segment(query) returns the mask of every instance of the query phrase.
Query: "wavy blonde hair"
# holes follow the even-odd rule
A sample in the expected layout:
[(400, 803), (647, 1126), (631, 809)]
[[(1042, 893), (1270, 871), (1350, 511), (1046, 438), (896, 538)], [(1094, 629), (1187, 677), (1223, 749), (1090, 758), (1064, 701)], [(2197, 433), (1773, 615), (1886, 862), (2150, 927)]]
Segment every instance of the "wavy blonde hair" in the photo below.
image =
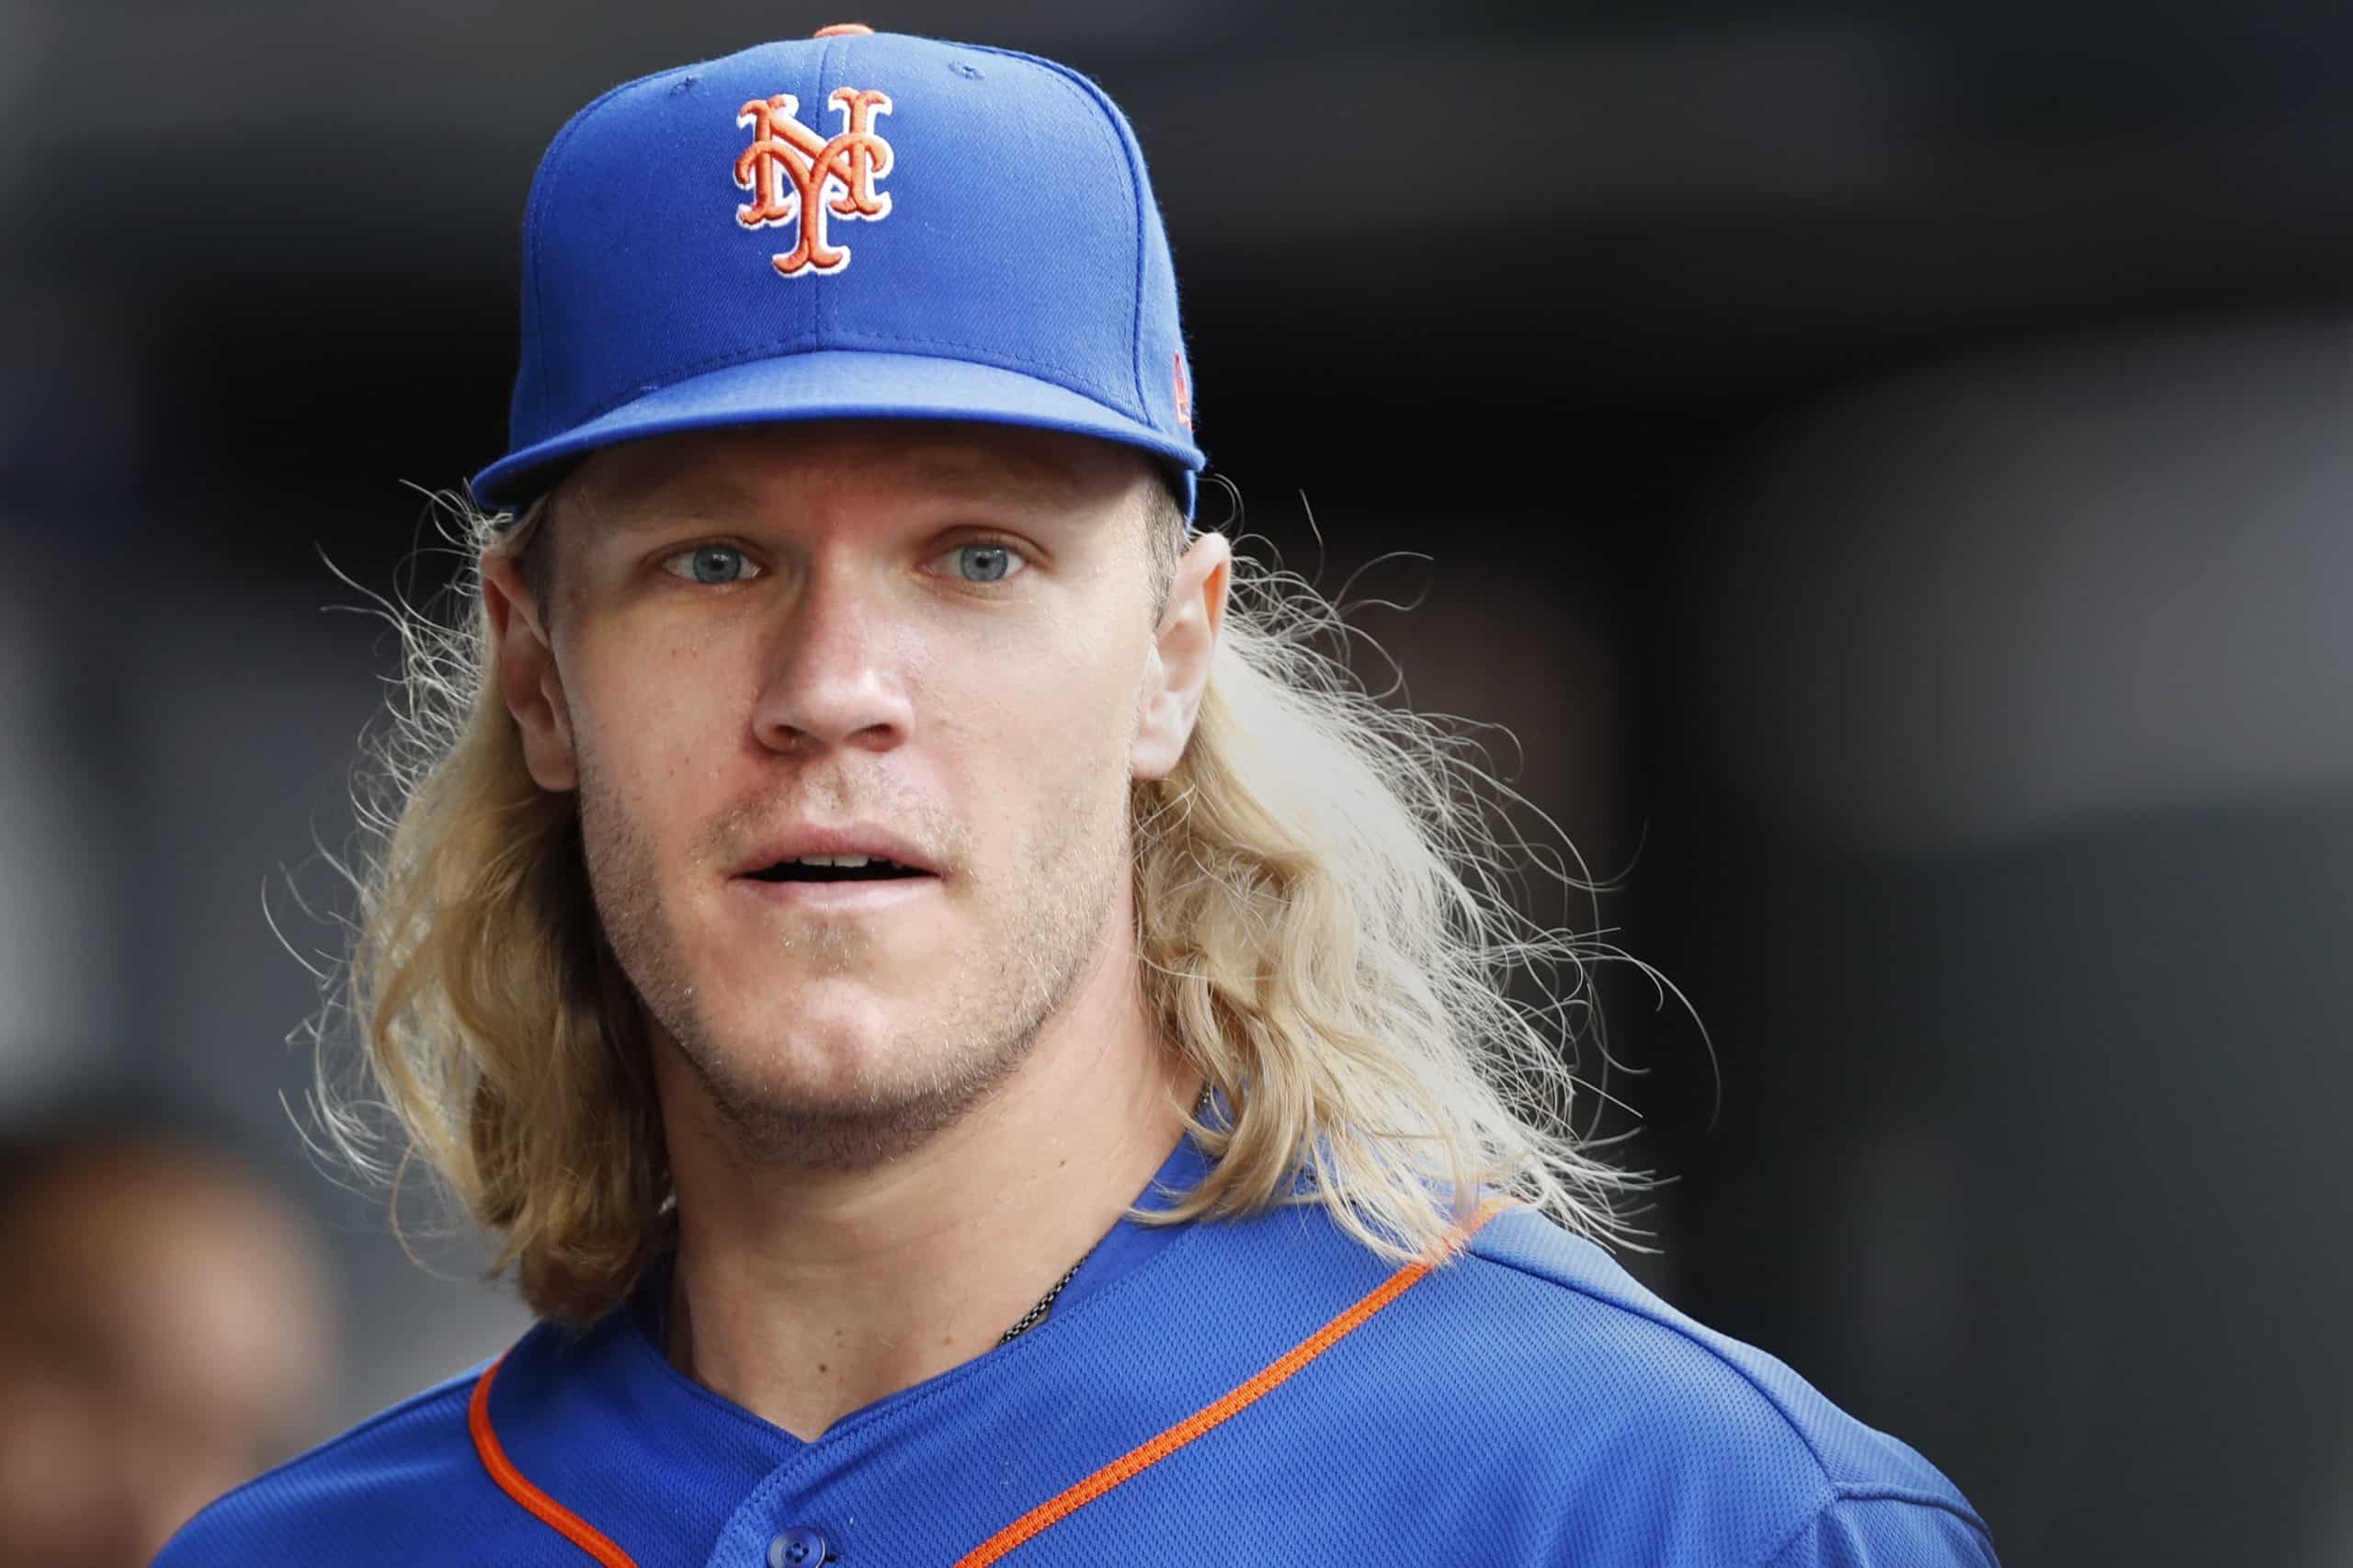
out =
[[(1586, 961), (1626, 954), (1529, 920), (1515, 905), (1524, 869), (1590, 894), (1599, 890), (1508, 829), (1506, 806), (1523, 806), (1449, 726), (1381, 700), (1348, 672), (1345, 614), (1298, 575), (1235, 555), (1228, 608), (1195, 733), (1175, 770), (1130, 792), (1136, 933), (1147, 1006), (1163, 1037), (1204, 1075), (1223, 1104), (1192, 1127), (1213, 1163), (1205, 1182), (1152, 1222), (1249, 1214), (1281, 1202), (1318, 1202), (1368, 1247), (1399, 1259), (1437, 1249), (1468, 1207), (1453, 1196), (1502, 1190), (1606, 1243), (1630, 1239), (1614, 1199), (1643, 1182), (1594, 1158), (1573, 1131), (1573, 1045), (1598, 1030)], [(672, 1234), (667, 1153), (647, 1062), (644, 1016), (595, 917), (574, 797), (535, 784), (495, 683), (475, 560), (483, 551), (520, 554), (535, 582), (545, 583), (545, 500), (515, 519), (449, 503), (463, 564), (440, 615), (389, 602), (405, 673), (360, 776), (363, 851), (344, 867), (358, 892), (349, 963), (329, 980), (329, 1013), (349, 1010), (375, 1094), (337, 1088), (321, 1034), (320, 1110), (331, 1140), (369, 1172), (401, 1180), (421, 1161), (498, 1248), (495, 1266), (540, 1315), (582, 1324), (617, 1306)], [(1163, 602), (1186, 536), (1182, 514), (1165, 505), (1146, 527), (1154, 603)]]

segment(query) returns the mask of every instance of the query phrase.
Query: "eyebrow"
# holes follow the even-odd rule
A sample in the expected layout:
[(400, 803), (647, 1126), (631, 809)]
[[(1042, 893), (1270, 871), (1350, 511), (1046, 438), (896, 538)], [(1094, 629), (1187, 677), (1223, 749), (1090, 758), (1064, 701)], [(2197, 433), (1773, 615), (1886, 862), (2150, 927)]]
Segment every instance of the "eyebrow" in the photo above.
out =
[(1027, 508), (1065, 508), (1083, 499), (1086, 489), (1063, 465), (1027, 453), (949, 449), (922, 453), (908, 460), (904, 470), (919, 485), (961, 497), (994, 501)]
[[(961, 500), (990, 503), (1033, 514), (1066, 511), (1086, 498), (1086, 486), (1063, 464), (1031, 453), (949, 445), (921, 449), (888, 462), (913, 488)], [(638, 483), (607, 492), (600, 508), (624, 531), (653, 526), (680, 515), (721, 514), (759, 507), (763, 495), (720, 472), (680, 464), (659, 472)]]
[(607, 526), (630, 530), (676, 519), (679, 513), (723, 512), (755, 506), (758, 498), (747, 489), (723, 477), (690, 470), (665, 472), (646, 482), (608, 489), (598, 499)]

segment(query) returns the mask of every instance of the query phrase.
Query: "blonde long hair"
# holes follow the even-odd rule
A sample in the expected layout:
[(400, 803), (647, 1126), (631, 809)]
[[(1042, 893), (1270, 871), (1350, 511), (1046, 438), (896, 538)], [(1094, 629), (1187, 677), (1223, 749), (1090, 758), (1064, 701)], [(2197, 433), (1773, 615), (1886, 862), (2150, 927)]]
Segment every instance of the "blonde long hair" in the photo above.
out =
[[(1194, 735), (1169, 776), (1131, 788), (1136, 934), (1150, 1015), (1223, 1101), (1192, 1130), (1214, 1161), (1206, 1180), (1154, 1222), (1250, 1214), (1282, 1202), (1318, 1202), (1369, 1248), (1401, 1260), (1438, 1247), (1475, 1193), (1504, 1191), (1606, 1243), (1630, 1239), (1616, 1197), (1644, 1184), (1589, 1154), (1571, 1127), (1574, 1044), (1597, 1030), (1587, 963), (1627, 956), (1604, 943), (1531, 922), (1513, 902), (1529, 867), (1572, 890), (1597, 891), (1507, 826), (1515, 796), (1483, 766), (1476, 745), (1443, 723), (1380, 700), (1347, 670), (1344, 613), (1294, 574), (1236, 554), (1225, 624)], [(527, 1302), (543, 1317), (585, 1324), (616, 1306), (672, 1234), (667, 1153), (648, 1069), (642, 1013), (595, 917), (574, 798), (536, 785), (497, 688), (473, 559), (483, 551), (518, 553), (540, 574), (545, 502), (514, 520), (451, 503), (463, 566), (442, 615), (387, 603), (404, 653), (404, 680), (359, 776), (364, 849), (343, 867), (358, 892), (351, 951), (320, 1021), (322, 1122), (347, 1158), (396, 1186), (422, 1161), (465, 1215), (494, 1237)], [(374, 1094), (337, 1082), (327, 1047), (344, 1009), (361, 1035)], [(1153, 524), (1149, 557), (1157, 603), (1184, 541), (1173, 507)]]

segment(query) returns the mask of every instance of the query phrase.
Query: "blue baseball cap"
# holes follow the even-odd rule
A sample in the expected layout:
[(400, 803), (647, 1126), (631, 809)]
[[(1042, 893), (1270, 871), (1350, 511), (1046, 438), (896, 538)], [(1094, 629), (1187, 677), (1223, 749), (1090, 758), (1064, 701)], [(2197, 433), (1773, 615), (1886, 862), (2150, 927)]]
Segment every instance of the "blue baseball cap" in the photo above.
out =
[(1191, 392), (1167, 240), (1132, 129), (1108, 96), (1080, 74), (1032, 55), (843, 27), (640, 78), (602, 95), (562, 128), (540, 162), (525, 210), (521, 350), (506, 454), (472, 479), (478, 501), (517, 511), (556, 483), (573, 460), (613, 442), (699, 428), (845, 416), (976, 420), (1066, 431), (1137, 447), (1164, 462), (1191, 517), (1202, 453), (1192, 437)]

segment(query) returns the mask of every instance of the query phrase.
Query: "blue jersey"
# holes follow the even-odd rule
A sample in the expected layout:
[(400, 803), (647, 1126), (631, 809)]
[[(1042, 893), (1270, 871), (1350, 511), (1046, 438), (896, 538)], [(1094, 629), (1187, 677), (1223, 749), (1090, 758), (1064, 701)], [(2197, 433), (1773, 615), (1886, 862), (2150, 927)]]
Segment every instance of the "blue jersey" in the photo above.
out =
[[(634, 1303), (584, 1333), (541, 1324), (498, 1361), (420, 1395), (221, 1500), (180, 1533), (156, 1568), (299, 1562), (338, 1568), (447, 1565), (761, 1568), (1096, 1568), (1229, 1562), (1323, 1568), (1378, 1562), (1620, 1568), (1939, 1568), (1995, 1562), (1984, 1524), (1948, 1481), (1914, 1450), (1844, 1415), (1778, 1360), (1695, 1324), (1642, 1289), (1599, 1250), (1523, 1207), (1495, 1214), (1448, 1264), (1397, 1268), (1346, 1236), (1318, 1207), (1299, 1205), (1241, 1221), (1117, 1226), (1037, 1327), (967, 1363), (847, 1415), (813, 1442), (800, 1439), (692, 1382), (665, 1359), (654, 1320), (667, 1291), (659, 1270)], [(1185, 1142), (1164, 1168), (1156, 1192), (1198, 1177), (1199, 1156)]]

